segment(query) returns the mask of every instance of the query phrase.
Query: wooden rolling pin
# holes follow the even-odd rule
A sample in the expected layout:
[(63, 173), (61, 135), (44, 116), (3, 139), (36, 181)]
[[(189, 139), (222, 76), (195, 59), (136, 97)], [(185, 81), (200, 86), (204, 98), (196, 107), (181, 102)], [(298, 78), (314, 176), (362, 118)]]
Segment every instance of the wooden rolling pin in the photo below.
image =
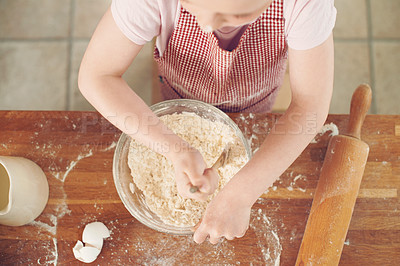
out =
[(369, 146), (364, 142), (360, 140), (360, 134), (362, 125), (367, 112), (370, 106), (372, 94), (371, 89), (368, 85), (362, 84), (354, 92), (351, 100), (350, 115), (347, 134), (334, 136), (330, 140), (326, 153), (319, 180), (314, 197), (310, 213), (297, 258), (296, 265), (338, 265), (357, 196), (367, 160), (369, 150)]

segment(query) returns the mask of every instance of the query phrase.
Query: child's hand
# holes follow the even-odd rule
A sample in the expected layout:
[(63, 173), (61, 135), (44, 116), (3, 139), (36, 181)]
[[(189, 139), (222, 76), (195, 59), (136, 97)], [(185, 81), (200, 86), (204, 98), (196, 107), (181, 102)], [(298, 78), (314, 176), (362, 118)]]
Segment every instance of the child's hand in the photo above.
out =
[[(185, 198), (191, 198), (203, 201), (205, 201), (209, 195), (213, 194), (217, 187), (219, 177), (217, 173), (214, 169), (210, 168), (205, 168), (207, 167), (202, 156), (199, 151), (193, 148), (189, 148), (184, 151), (182, 151), (172, 160), (174, 167), (175, 171), (175, 175), (178, 193)], [(194, 193), (190, 192), (190, 188), (193, 186), (197, 186), (200, 190)]]
[(250, 216), (251, 206), (243, 203), (240, 196), (223, 189), (218, 194), (209, 204), (201, 220), (193, 229), (195, 232), (193, 238), (196, 243), (201, 244), (209, 235), (209, 240), (211, 244), (216, 244), (222, 236), (229, 240), (242, 237), (248, 229)]

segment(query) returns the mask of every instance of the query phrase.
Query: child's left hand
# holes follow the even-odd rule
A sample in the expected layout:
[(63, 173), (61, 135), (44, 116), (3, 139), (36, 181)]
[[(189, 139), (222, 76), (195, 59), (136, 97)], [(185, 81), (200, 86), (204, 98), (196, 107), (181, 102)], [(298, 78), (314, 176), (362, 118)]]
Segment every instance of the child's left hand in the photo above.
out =
[(195, 232), (193, 238), (196, 243), (201, 244), (209, 235), (209, 240), (211, 244), (216, 244), (222, 236), (228, 240), (231, 240), (235, 238), (239, 238), (243, 236), (249, 227), (249, 221), (250, 217), (251, 205), (244, 204), (240, 196), (233, 192), (236, 192), (223, 189), (217, 195), (209, 204), (201, 220), (193, 229)]

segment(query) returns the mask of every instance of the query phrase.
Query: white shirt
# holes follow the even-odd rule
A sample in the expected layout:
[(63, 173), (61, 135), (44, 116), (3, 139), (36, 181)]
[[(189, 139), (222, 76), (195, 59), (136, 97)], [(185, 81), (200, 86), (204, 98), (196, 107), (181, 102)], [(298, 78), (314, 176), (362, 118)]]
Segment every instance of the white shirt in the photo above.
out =
[[(161, 55), (166, 48), (170, 37), (178, 21), (181, 7), (179, 0), (113, 0), (111, 7), (113, 17), (117, 25), (126, 37), (138, 45), (143, 45), (150, 41), (157, 36), (156, 45)], [(336, 9), (334, 6), (334, 0), (284, 0), (284, 7), (283, 16), (285, 20), (285, 37), (289, 47), (298, 50), (304, 50), (313, 48), (324, 42), (328, 38), (332, 31), (336, 20)], [(243, 30), (236, 30), (225, 32), (222, 30), (214, 33), (221, 42), (229, 42), (234, 38), (238, 38), (237, 33), (242, 34)]]

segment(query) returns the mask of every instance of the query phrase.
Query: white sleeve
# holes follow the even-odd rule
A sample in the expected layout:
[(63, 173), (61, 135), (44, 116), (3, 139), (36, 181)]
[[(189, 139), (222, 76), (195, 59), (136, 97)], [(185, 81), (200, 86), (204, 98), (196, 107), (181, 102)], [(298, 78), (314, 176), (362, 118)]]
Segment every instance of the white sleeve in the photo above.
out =
[(126, 37), (138, 45), (143, 45), (151, 40), (160, 34), (161, 22), (161, 16), (158, 0), (113, 0), (111, 6), (111, 11), (116, 24)]
[(298, 50), (303, 50), (310, 49), (319, 45), (325, 41), (329, 36), (331, 34), (335, 24), (336, 18), (336, 9), (334, 6), (334, 0), (286, 0), (284, 5), (285, 9), (284, 10), (286, 39), (290, 48)]

